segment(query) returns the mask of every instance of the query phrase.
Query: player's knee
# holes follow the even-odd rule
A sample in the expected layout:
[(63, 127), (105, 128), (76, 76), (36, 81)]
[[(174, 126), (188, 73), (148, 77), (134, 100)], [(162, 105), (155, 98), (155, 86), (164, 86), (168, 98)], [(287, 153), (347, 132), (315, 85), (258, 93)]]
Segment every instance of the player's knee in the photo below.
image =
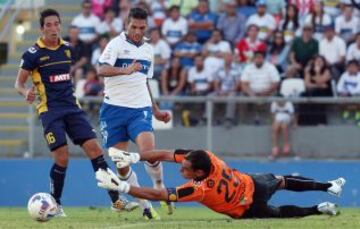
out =
[(54, 161), (55, 159), (56, 164), (63, 167), (67, 167), (69, 158), (69, 154), (68, 150), (66, 146), (62, 147), (60, 147), (57, 149), (53, 151)]
[(69, 159), (68, 156), (68, 154), (62, 154), (55, 157), (55, 159), (56, 164), (57, 164), (62, 167), (67, 167)]

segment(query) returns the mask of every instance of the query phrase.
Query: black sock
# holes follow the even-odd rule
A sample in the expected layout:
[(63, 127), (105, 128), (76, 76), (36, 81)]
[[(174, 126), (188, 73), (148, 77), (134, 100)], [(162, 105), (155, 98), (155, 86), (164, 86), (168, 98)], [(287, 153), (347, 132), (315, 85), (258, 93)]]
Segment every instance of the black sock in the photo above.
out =
[(312, 207), (307, 207), (307, 208), (295, 206), (293, 205), (288, 205), (279, 207), (280, 213), (280, 218), (300, 217), (306, 217), (304, 216), (323, 214), (317, 209), (317, 205), (316, 205)]
[[(95, 172), (100, 168), (107, 171), (108, 165), (105, 160), (102, 154), (96, 158), (91, 160), (92, 165)], [(111, 199), (112, 203), (117, 202), (115, 201), (119, 200), (119, 193), (116, 191), (108, 191), (108, 193)]]
[(331, 185), (330, 183), (323, 183), (314, 181), (314, 180), (302, 177), (288, 176), (284, 176), (285, 182), (285, 187), (284, 189), (288, 190), (301, 192), (302, 191), (309, 191), (314, 190), (323, 191), (327, 191), (328, 188), (332, 186)]
[(50, 190), (51, 194), (59, 205), (62, 202), (60, 201), (62, 194), (66, 172), (67, 167), (62, 167), (54, 163), (50, 171)]
[(286, 175), (285, 174), (284, 178), (292, 178), (300, 180), (305, 180), (309, 181), (310, 180), (314, 181), (314, 179), (300, 176)]

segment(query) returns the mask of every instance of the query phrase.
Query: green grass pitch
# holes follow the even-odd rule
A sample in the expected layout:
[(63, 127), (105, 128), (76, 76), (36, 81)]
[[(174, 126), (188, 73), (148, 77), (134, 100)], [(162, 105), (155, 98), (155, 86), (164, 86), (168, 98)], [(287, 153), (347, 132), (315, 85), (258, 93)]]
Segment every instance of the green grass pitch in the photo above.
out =
[(314, 216), (296, 219), (279, 219), (235, 220), (213, 212), (205, 208), (199, 207), (178, 207), (173, 215), (169, 216), (159, 208), (158, 211), (162, 216), (162, 220), (154, 222), (145, 221), (140, 215), (140, 211), (136, 210), (131, 213), (124, 212), (119, 214), (111, 212), (109, 208), (78, 208), (64, 207), (65, 211), (68, 216), (67, 218), (56, 218), (44, 223), (41, 223), (31, 220), (27, 212), (26, 208), (0, 208), (0, 228), (55, 228), (59, 229), (96, 228), (106, 229), (113, 228), (132, 228), (139, 229), (143, 228), (160, 229), (167, 229), (180, 228), (189, 229), (193, 228), (197, 229), (224, 228), (263, 228), (267, 229), (274, 228), (298, 228), (305, 229), (324, 228), (326, 229), (349, 228), (353, 229), (360, 228), (360, 209), (353, 208), (341, 209), (341, 214), (335, 217), (321, 216)]

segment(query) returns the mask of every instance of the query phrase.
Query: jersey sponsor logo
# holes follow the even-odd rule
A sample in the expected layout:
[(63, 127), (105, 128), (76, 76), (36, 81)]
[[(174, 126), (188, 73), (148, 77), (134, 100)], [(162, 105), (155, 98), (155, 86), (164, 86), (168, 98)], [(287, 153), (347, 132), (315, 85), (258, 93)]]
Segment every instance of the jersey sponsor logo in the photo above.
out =
[(39, 61), (40, 59), (40, 62), (43, 62), (50, 59), (50, 57), (48, 56), (42, 56), (44, 57), (40, 57)]
[(51, 83), (53, 83), (67, 81), (71, 80), (71, 78), (70, 74), (62, 74), (60, 75), (54, 75), (49, 77)]
[[(135, 59), (117, 59), (115, 63), (115, 67), (127, 68), (127, 67), (131, 65), (134, 60)], [(147, 75), (151, 65), (151, 61), (145, 60), (136, 60), (136, 63), (140, 63), (142, 65), (142, 69), (138, 72), (144, 73), (143, 74)]]

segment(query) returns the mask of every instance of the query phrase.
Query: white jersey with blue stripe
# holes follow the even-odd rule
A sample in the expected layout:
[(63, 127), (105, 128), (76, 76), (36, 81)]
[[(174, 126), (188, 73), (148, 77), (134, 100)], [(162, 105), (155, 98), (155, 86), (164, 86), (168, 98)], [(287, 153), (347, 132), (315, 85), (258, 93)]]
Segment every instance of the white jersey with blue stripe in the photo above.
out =
[(151, 99), (146, 84), (148, 78), (152, 78), (153, 74), (153, 66), (154, 58), (153, 49), (151, 45), (145, 42), (138, 45), (128, 40), (126, 34), (123, 32), (109, 42), (99, 59), (99, 64), (106, 64), (117, 67), (125, 68), (135, 60), (142, 65), (142, 69), (129, 75), (122, 75), (109, 77), (105, 77), (104, 102), (108, 104), (125, 107), (134, 108), (140, 108), (147, 107), (152, 105)]

